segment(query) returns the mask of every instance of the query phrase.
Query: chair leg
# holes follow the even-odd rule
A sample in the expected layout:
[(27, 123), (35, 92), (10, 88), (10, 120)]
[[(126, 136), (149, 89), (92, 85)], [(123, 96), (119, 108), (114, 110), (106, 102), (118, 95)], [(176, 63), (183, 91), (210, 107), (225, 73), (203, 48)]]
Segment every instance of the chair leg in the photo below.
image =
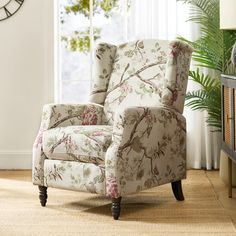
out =
[(43, 186), (38, 186), (39, 190), (39, 197), (41, 205), (41, 206), (45, 207), (47, 200), (48, 195), (47, 194), (47, 187)]
[(182, 191), (182, 187), (181, 180), (174, 182), (171, 183), (172, 186), (172, 190), (176, 199), (176, 200), (181, 201), (185, 200), (184, 199), (184, 196)]
[(117, 198), (112, 198), (112, 205), (111, 207), (112, 215), (114, 219), (114, 220), (118, 220), (118, 219), (120, 215), (121, 206), (120, 208), (121, 197)]

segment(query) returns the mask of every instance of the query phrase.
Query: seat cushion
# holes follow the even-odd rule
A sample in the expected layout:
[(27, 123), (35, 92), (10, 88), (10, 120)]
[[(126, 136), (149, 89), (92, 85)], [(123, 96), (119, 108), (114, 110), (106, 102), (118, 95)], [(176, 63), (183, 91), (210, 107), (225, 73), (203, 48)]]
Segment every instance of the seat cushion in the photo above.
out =
[(43, 151), (49, 159), (69, 161), (77, 161), (87, 163), (92, 163), (98, 165), (104, 165), (105, 153), (111, 142), (112, 126), (98, 125), (92, 125), (90, 126), (72, 126), (56, 128), (44, 131), (43, 136)]

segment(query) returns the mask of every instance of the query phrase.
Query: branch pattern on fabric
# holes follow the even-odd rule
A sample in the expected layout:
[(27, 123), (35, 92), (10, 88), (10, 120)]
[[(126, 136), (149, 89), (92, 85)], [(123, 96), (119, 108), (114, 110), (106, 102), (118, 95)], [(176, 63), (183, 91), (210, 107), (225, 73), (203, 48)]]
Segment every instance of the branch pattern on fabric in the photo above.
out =
[[(52, 129), (56, 127), (64, 127), (69, 126), (82, 125), (86, 124), (91, 125), (102, 124), (102, 115), (103, 109), (101, 106), (94, 104), (66, 105), (64, 104), (49, 104), (44, 106), (43, 111), (42, 119), (40, 129), (34, 144), (33, 153), (33, 173), (34, 183), (38, 184), (43, 186), (44, 182), (44, 172), (43, 170), (44, 166), (44, 162), (47, 158), (44, 152), (43, 147), (43, 135), (46, 130)], [(57, 146), (51, 148), (51, 155), (56, 147), (60, 144), (60, 140)]]
[(102, 165), (104, 166), (104, 154), (111, 143), (112, 142), (111, 137), (112, 130), (112, 126), (96, 125), (90, 126), (72, 126), (64, 128), (64, 127), (52, 129), (44, 132), (44, 141), (43, 148), (44, 152), (48, 158), (52, 159), (56, 159), (72, 161), (80, 161), (88, 163), (92, 163)]
[[(106, 155), (105, 162), (107, 186), (107, 195), (113, 197), (121, 196), (154, 186), (159, 185), (172, 180), (184, 178), (185, 174), (182, 167), (185, 166), (185, 154), (186, 148), (185, 137), (186, 135), (185, 120), (183, 116), (175, 111), (164, 107), (155, 107), (151, 108), (145, 107), (132, 107), (126, 109), (122, 114), (116, 115), (113, 132), (113, 143), (108, 149)], [(163, 169), (163, 162), (167, 164)], [(114, 184), (119, 187), (113, 187)], [(162, 169), (158, 168), (162, 165)], [(118, 190), (115, 193), (114, 189)]]
[[(107, 88), (106, 97), (104, 103), (104, 122), (106, 122), (110, 125), (112, 125), (114, 120), (114, 111), (125, 108), (129, 106), (136, 105), (142, 106), (148, 104), (151, 106), (157, 106), (161, 104), (170, 105), (174, 106), (178, 111), (182, 112), (184, 97), (186, 89), (189, 64), (190, 64), (189, 57), (191, 56), (192, 50), (188, 45), (175, 41), (169, 45), (167, 41), (144, 40), (146, 41), (139, 41), (123, 44), (116, 48), (112, 73), (109, 79), (109, 83)], [(95, 86), (99, 88), (99, 83)], [(124, 87), (126, 88), (124, 92)]]
[(55, 187), (67, 189), (84, 191), (106, 195), (105, 184), (105, 171), (104, 167), (98, 166), (91, 163), (84, 163), (67, 161), (51, 160), (50, 161), (46, 160), (44, 166), (45, 166), (44, 177), (44, 184), (49, 187)]
[(107, 89), (112, 71), (113, 67), (114, 60), (115, 60), (116, 47), (117, 46), (104, 43), (101, 43), (96, 46), (95, 57), (94, 56), (95, 71), (95, 77), (93, 83), (92, 89), (90, 95), (90, 102), (91, 102), (103, 105), (105, 100), (106, 94)]

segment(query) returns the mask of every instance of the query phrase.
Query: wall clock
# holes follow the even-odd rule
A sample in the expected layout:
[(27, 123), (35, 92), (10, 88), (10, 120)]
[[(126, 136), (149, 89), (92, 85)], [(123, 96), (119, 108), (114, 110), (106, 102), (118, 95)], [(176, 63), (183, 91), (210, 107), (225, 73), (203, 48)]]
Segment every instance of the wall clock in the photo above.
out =
[(19, 10), (22, 5), (24, 1), (25, 0), (0, 0), (0, 21), (2, 21), (6, 19), (7, 19), (13, 15)]

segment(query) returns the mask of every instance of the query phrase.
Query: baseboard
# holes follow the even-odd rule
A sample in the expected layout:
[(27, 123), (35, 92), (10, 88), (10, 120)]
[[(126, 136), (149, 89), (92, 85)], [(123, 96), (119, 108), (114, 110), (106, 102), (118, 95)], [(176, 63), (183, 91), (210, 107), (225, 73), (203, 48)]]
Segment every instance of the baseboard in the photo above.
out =
[(32, 152), (30, 151), (0, 151), (0, 169), (5, 169), (9, 170), (16, 169), (31, 169), (32, 167)]

